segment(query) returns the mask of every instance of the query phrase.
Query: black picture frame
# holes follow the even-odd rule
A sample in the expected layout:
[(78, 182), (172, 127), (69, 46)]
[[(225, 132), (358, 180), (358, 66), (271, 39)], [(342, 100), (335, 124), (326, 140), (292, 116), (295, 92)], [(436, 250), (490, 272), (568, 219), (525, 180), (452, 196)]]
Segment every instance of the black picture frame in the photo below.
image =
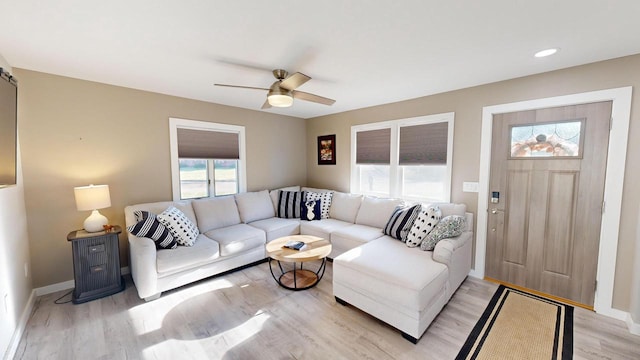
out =
[(336, 165), (336, 134), (330, 135), (318, 136), (317, 141), (317, 147), (318, 165)]

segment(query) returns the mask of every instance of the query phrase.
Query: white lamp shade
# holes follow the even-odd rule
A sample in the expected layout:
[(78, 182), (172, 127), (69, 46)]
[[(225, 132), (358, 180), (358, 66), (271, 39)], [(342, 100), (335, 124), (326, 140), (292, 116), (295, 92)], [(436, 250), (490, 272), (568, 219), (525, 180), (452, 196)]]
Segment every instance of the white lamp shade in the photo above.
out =
[(101, 209), (106, 208), (111, 206), (109, 189), (108, 185), (88, 185), (90, 186), (76, 187), (75, 186), (74, 191), (77, 209), (79, 211), (83, 211)]

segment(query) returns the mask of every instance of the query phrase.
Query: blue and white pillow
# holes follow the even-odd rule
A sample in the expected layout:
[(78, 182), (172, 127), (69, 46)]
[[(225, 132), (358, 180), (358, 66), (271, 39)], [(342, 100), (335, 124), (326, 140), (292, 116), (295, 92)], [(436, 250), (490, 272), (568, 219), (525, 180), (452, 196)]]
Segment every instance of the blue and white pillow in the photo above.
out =
[(157, 216), (159, 222), (163, 224), (180, 245), (189, 246), (193, 246), (199, 234), (199, 231), (196, 225), (181, 211), (172, 205), (162, 213)]
[(414, 222), (420, 213), (421, 204), (411, 206), (401, 205), (395, 209), (383, 230), (384, 234), (391, 236), (406, 243), (407, 236)]
[(325, 219), (329, 218), (329, 213), (332, 200), (333, 192), (317, 192), (307, 191), (305, 197), (305, 201), (320, 200), (321, 204), (321, 219)]
[(438, 206), (434, 205), (422, 205), (421, 210), (408, 233), (405, 244), (409, 247), (416, 247), (420, 245), (425, 237), (431, 232), (440, 220), (442, 216), (442, 213)]
[(280, 218), (301, 218), (301, 207), (305, 196), (305, 192), (295, 191), (284, 191), (280, 190), (279, 193), (277, 207), (277, 216)]
[(132, 234), (139, 237), (146, 237), (154, 240), (157, 249), (174, 249), (178, 246), (177, 242), (165, 226), (158, 221), (155, 214), (145, 211), (138, 210), (133, 212), (137, 223), (128, 227), (127, 230)]
[(301, 220), (313, 221), (314, 220), (321, 220), (321, 200), (309, 200), (302, 203), (301, 208)]

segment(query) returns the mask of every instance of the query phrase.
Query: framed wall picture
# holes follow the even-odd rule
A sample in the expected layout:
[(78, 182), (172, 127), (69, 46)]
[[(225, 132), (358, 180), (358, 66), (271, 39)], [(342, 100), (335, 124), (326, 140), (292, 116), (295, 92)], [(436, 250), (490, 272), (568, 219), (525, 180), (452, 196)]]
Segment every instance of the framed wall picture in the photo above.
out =
[(318, 165), (336, 165), (336, 144), (335, 146), (336, 138), (336, 134), (332, 135), (318, 136), (317, 148), (318, 156)]

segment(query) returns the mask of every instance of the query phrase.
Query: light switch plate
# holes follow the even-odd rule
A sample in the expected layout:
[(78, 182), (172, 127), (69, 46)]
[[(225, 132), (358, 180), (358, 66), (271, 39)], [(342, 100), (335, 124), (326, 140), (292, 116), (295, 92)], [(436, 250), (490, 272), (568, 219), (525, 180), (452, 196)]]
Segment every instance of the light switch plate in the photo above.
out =
[(479, 186), (478, 182), (463, 182), (463, 192), (469, 192), (478, 193), (479, 189), (478, 191)]

